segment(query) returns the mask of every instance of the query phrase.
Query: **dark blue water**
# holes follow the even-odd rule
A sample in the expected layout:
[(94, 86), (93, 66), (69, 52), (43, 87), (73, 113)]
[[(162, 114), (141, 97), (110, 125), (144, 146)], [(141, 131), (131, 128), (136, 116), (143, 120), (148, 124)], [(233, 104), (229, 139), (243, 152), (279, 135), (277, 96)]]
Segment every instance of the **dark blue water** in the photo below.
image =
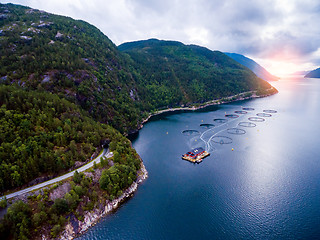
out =
[[(320, 79), (296, 79), (292, 78), (273, 83), (280, 93), (266, 98), (228, 104), (213, 108), (209, 111), (176, 114), (163, 116), (146, 124), (133, 144), (135, 148), (142, 158), (150, 176), (139, 188), (135, 195), (114, 213), (106, 217), (78, 239), (320, 239)], [(210, 142), (211, 155), (198, 165), (181, 160), (181, 155), (194, 147), (207, 145), (196, 134), (187, 136), (181, 132), (190, 128), (202, 132), (208, 129), (199, 126), (204, 123), (214, 124), (217, 126), (202, 137), (205, 141), (218, 132), (217, 136), (232, 138), (232, 143), (226, 144)], [(268, 109), (278, 110), (270, 117), (265, 117), (265, 122), (254, 122), (257, 126), (252, 128), (238, 127), (239, 122), (248, 122), (248, 118)], [(236, 119), (228, 119), (228, 123), (222, 126), (212, 120), (241, 109), (244, 107), (251, 107), (255, 109)], [(247, 132), (242, 135), (229, 134), (225, 129), (232, 127), (243, 129)]]

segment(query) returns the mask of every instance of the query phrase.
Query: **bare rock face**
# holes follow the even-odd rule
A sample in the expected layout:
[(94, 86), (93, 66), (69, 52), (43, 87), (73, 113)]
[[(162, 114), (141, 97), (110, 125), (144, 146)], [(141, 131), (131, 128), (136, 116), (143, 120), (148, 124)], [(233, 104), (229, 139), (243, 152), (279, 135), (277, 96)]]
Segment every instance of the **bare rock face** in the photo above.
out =
[(65, 194), (71, 190), (71, 186), (69, 182), (67, 182), (59, 186), (54, 190), (50, 193), (49, 198), (53, 201), (54, 201), (58, 198), (61, 198), (65, 196)]
[(55, 38), (59, 38), (63, 37), (63, 34), (58, 31), (55, 37)]

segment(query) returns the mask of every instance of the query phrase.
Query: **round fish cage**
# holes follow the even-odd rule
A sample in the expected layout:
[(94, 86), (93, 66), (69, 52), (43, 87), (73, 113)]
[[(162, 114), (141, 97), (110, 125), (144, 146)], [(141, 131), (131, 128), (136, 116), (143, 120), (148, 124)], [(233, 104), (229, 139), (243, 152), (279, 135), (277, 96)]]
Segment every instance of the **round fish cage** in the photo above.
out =
[(237, 118), (240, 116), (236, 114), (226, 114), (225, 117), (230, 118)]
[(212, 124), (200, 124), (200, 127), (208, 129), (212, 128), (216, 125)]
[(248, 111), (252, 111), (256, 109), (249, 107), (245, 107), (243, 108), (241, 109), (243, 110)]
[(246, 133), (246, 131), (242, 129), (238, 128), (231, 128), (227, 129), (227, 132), (230, 134), (238, 135), (242, 135)]
[(183, 133), (182, 134), (186, 136), (197, 135), (201, 134), (200, 133), (199, 131), (195, 130), (185, 130), (181, 132)]
[(213, 121), (217, 123), (225, 123), (229, 120), (225, 119), (214, 119)]
[(255, 122), (261, 122), (265, 121), (265, 119), (260, 117), (249, 117), (248, 120)]
[(251, 122), (241, 122), (237, 125), (243, 127), (252, 127), (250, 128), (255, 127), (256, 127), (256, 124)]
[(271, 117), (272, 115), (268, 113), (257, 113), (256, 115), (260, 117)]
[(225, 136), (216, 136), (214, 137), (210, 140), (214, 143), (223, 145), (224, 144), (231, 144), (233, 142), (232, 138)]
[(264, 113), (277, 113), (277, 111), (275, 110), (263, 110)]
[(249, 112), (242, 110), (238, 110), (236, 111), (235, 112), (235, 113), (240, 114), (247, 114)]

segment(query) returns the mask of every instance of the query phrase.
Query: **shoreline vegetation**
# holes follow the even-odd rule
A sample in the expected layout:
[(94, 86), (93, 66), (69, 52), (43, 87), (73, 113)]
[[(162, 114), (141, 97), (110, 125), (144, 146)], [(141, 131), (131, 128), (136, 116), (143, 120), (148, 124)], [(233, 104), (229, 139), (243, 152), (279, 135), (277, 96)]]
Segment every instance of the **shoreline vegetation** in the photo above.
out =
[(270, 88), (264, 91), (264, 92), (259, 94), (258, 91), (250, 91), (241, 93), (227, 97), (216, 99), (200, 104), (195, 103), (191, 106), (184, 107), (184, 106), (173, 108), (168, 108), (161, 110), (156, 111), (150, 114), (149, 115), (146, 119), (144, 119), (140, 125), (138, 130), (142, 129), (144, 124), (148, 122), (152, 117), (163, 114), (164, 113), (180, 111), (195, 111), (201, 109), (203, 109), (210, 106), (224, 104), (236, 101), (240, 101), (252, 99), (256, 98), (260, 98), (270, 96), (275, 94), (279, 92), (278, 91), (277, 89), (273, 87)]
[[(19, 204), (19, 210), (27, 207), (28, 204), (31, 208), (38, 208), (38, 205), (43, 206), (43, 201), (54, 201), (53, 206), (59, 203), (57, 208), (51, 207), (57, 211), (56, 215), (59, 223), (55, 225), (51, 229), (51, 221), (49, 215), (51, 211), (47, 212), (42, 210), (39, 214), (36, 213), (32, 218), (39, 218), (39, 226), (36, 226), (36, 232), (31, 235), (33, 239), (74, 239), (87, 231), (91, 227), (98, 223), (103, 217), (115, 210), (124, 202), (133, 196), (141, 183), (148, 177), (148, 173), (140, 157), (140, 168), (137, 172), (137, 178), (125, 189), (118, 195), (114, 197), (106, 197), (104, 189), (96, 188), (100, 181), (100, 188), (101, 188), (101, 177), (104, 171), (110, 169), (109, 166), (115, 163), (113, 157), (101, 161), (105, 163), (100, 163), (88, 170), (82, 173), (76, 173), (73, 177), (61, 181), (51, 186), (47, 186), (32, 192), (28, 192), (12, 198), (8, 202), (15, 204)], [(90, 199), (92, 198), (93, 192), (87, 196), (83, 191), (80, 201), (72, 201), (74, 192), (78, 194), (79, 190), (84, 189), (84, 185), (88, 186), (94, 184), (91, 188), (96, 195), (96, 205), (90, 205)], [(66, 214), (62, 210), (63, 207), (61, 199), (65, 199), (67, 203), (76, 205), (75, 209)], [(91, 183), (82, 184), (89, 179), (91, 179)], [(42, 222), (46, 222), (43, 226)], [(119, 165), (112, 165), (117, 167)]]

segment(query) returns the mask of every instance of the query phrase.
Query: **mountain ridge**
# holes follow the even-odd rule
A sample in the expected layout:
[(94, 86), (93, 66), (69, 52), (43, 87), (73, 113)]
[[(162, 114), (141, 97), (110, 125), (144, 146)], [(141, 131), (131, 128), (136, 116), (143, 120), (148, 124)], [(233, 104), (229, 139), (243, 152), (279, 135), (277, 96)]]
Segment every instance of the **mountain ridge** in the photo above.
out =
[(259, 77), (265, 80), (266, 81), (275, 81), (279, 80), (279, 77), (277, 77), (271, 74), (264, 68), (253, 60), (243, 55), (235, 53), (231, 53), (225, 52), (225, 54), (232, 58), (241, 64), (247, 67), (251, 70)]
[[(180, 42), (153, 39), (124, 43), (118, 46), (119, 50), (129, 55), (132, 60), (132, 64), (135, 71), (139, 72), (143, 79), (137, 79), (146, 89), (145, 93), (151, 95), (147, 97), (158, 108), (165, 108), (182, 105), (188, 105), (194, 103), (202, 103), (211, 100), (229, 96), (239, 93), (262, 88), (266, 89), (272, 88), (268, 83), (260, 79), (250, 70), (224, 54), (218, 51), (212, 51), (204, 47), (193, 45), (186, 45)], [(160, 86), (167, 86), (162, 90)], [(157, 104), (161, 101), (162, 105)]]
[(318, 69), (315, 69), (311, 71), (304, 76), (306, 78), (320, 78), (320, 68), (316, 68)]

